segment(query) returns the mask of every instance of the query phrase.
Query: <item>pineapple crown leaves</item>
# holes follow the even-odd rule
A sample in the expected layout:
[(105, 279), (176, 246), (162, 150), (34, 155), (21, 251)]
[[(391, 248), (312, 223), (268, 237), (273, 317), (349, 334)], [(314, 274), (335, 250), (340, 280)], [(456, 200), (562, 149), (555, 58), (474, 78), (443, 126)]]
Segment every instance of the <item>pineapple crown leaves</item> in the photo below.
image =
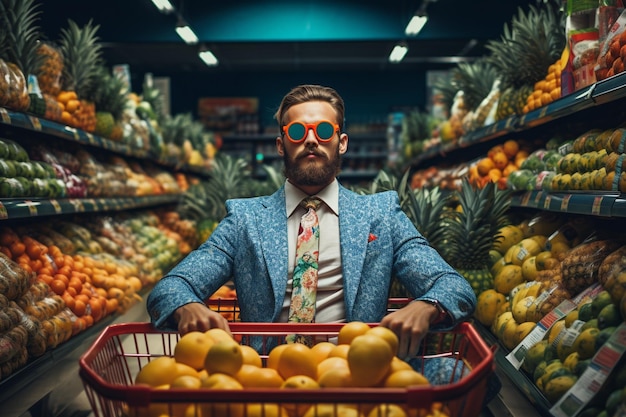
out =
[(548, 67), (558, 59), (565, 45), (565, 34), (564, 15), (548, 4), (540, 7), (530, 5), (526, 13), (520, 6), (517, 14), (513, 16), (510, 25), (505, 23), (500, 39), (487, 42), (486, 47), (490, 53), (486, 58), (491, 64), (497, 68), (506, 86), (510, 85), (516, 88), (526, 85), (531, 85), (545, 77)]
[(155, 114), (157, 122), (161, 120), (163, 116), (163, 95), (161, 91), (157, 88), (148, 84), (145, 80), (142, 87), (142, 94), (143, 100), (149, 103), (152, 109)]
[(464, 62), (460, 63), (452, 71), (452, 83), (456, 86), (457, 90), (464, 90), (464, 99), (466, 107), (470, 110), (475, 110), (486, 96), (491, 92), (493, 85), (499, 74), (496, 68), (484, 57), (472, 62)]
[(431, 189), (425, 188), (416, 189), (407, 193), (408, 197), (408, 201), (405, 211), (418, 230), (429, 242), (431, 246), (440, 251), (445, 239), (445, 230), (443, 221), (445, 209), (450, 199), (450, 195), (444, 196), (438, 186)]
[(102, 57), (102, 47), (97, 36), (100, 25), (95, 25), (91, 19), (81, 28), (74, 20), (69, 19), (67, 28), (61, 28), (61, 34), (59, 43), (64, 59), (62, 82), (64, 90), (75, 90), (78, 96), (82, 97), (88, 94), (99, 70), (104, 61)]
[(84, 97), (94, 102), (97, 110), (111, 113), (116, 121), (121, 121), (128, 99), (126, 92), (127, 88), (126, 83), (119, 77), (113, 76), (105, 66), (99, 66), (97, 71), (94, 75), (94, 82), (86, 97)]
[(412, 143), (430, 138), (432, 134), (432, 119), (434, 118), (427, 113), (418, 111), (413, 111), (405, 114), (404, 118), (402, 120), (401, 138), (404, 143)]
[(496, 184), (490, 182), (480, 189), (470, 183), (469, 179), (465, 177), (462, 182), (461, 188), (456, 194), (461, 210), (447, 213), (450, 219), (445, 230), (445, 239), (448, 243), (444, 248), (444, 258), (453, 266), (458, 269), (480, 269), (486, 267), (489, 263), (489, 250), (493, 247), (494, 239), (498, 239), (499, 229), (510, 222), (506, 214), (510, 206), (511, 198), (511, 190), (498, 190)]
[(46, 58), (36, 53), (37, 46), (41, 39), (42, 33), (38, 25), (39, 16), (41, 12), (38, 9), (39, 5), (32, 0), (0, 0), (0, 27), (5, 29), (0, 29), (0, 57), (6, 61), (15, 63), (27, 78), (29, 74), (35, 74)]

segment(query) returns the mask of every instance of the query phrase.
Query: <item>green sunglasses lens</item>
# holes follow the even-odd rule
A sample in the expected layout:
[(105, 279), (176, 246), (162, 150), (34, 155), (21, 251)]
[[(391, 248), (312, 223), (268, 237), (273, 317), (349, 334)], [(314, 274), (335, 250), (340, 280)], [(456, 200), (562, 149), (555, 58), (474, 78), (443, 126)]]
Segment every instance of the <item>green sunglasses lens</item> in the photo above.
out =
[(316, 130), (317, 136), (322, 140), (328, 140), (332, 138), (334, 134), (334, 128), (332, 124), (328, 122), (321, 122), (317, 125)]
[(287, 133), (290, 138), (295, 141), (299, 141), (303, 139), (306, 135), (306, 131), (307, 131), (306, 127), (301, 123), (294, 123), (289, 126), (288, 131)]

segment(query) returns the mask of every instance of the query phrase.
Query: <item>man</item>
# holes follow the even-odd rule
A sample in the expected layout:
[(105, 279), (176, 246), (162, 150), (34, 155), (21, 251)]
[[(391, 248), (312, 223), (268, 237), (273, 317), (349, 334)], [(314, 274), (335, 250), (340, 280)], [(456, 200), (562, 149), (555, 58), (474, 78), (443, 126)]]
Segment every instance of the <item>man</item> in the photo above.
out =
[[(297, 237), (300, 219), (306, 210), (298, 206), (308, 196), (317, 196), (323, 202), (318, 209), (320, 243), (316, 261), (317, 287), (315, 302), (315, 322), (334, 322), (351, 321), (376, 322), (393, 330), (399, 337), (398, 357), (409, 357), (417, 353), (422, 339), (430, 327), (446, 330), (471, 315), (475, 307), (476, 299), (470, 286), (426, 241), (400, 207), (397, 192), (385, 192), (369, 195), (358, 195), (341, 186), (336, 179), (341, 167), (341, 157), (348, 149), (348, 135), (344, 131), (344, 102), (334, 89), (316, 85), (301, 85), (291, 90), (284, 98), (275, 115), (281, 132), (276, 141), (277, 152), (284, 160), (286, 183), (271, 196), (226, 201), (227, 214), (208, 240), (184, 259), (156, 284), (147, 300), (149, 313), (155, 326), (175, 328), (181, 333), (217, 327), (228, 329), (228, 323), (220, 314), (207, 308), (202, 301), (231, 279), (236, 287), (241, 320), (257, 322), (285, 322), (289, 320)], [(387, 302), (392, 275), (397, 277), (416, 300), (396, 312), (386, 314)]]

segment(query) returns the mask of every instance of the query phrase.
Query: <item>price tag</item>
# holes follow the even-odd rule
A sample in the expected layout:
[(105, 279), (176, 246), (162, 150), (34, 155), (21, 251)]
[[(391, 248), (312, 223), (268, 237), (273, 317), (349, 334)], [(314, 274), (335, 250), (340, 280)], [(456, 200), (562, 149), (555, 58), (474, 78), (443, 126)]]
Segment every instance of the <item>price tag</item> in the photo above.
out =
[(8, 112), (5, 108), (0, 107), (0, 116), (3, 122), (9, 124), (11, 123), (11, 118)]
[(28, 116), (31, 123), (32, 128), (37, 131), (41, 131), (42, 129), (42, 127), (40, 119), (36, 117), (32, 116)]
[(546, 105), (547, 106), (543, 106), (540, 111), (539, 118), (542, 118), (546, 116), (548, 112), (548, 106)]
[(78, 140), (80, 139), (80, 135), (77, 129), (70, 126), (66, 126), (65, 129), (65, 130), (69, 132), (73, 138), (73, 139)]
[(87, 142), (92, 145), (94, 145), (98, 144), (98, 142), (94, 136), (89, 132), (85, 132), (85, 136), (87, 137)]
[(543, 208), (547, 210), (550, 208), (552, 196), (548, 194), (545, 199), (544, 202), (544, 206)]
[(60, 214), (62, 213), (62, 209), (59, 203), (56, 199), (52, 199), (48, 201), (54, 210), (55, 214)]
[(69, 200), (69, 202), (74, 208), (76, 212), (84, 212), (85, 210), (84, 206), (81, 200), (79, 199), (73, 199)]
[(569, 194), (565, 196), (564, 196), (561, 202), (561, 211), (567, 211), (568, 209), (569, 202), (572, 196), (573, 195)]
[(536, 207), (538, 206), (541, 199), (543, 195), (543, 192), (540, 191), (535, 194), (535, 196), (534, 203)]
[(524, 206), (528, 206), (528, 205), (530, 198), (531, 192), (526, 192), (523, 196), (521, 200), (521, 204)]
[(6, 208), (2, 202), (0, 202), (0, 219), (4, 220), (7, 219), (8, 219), (8, 213)]
[(35, 202), (29, 200), (25, 200), (23, 204), (28, 208), (29, 214), (32, 217), (37, 216), (38, 214), (37, 206), (41, 205), (39, 204), (41, 203), (33, 203)]
[(600, 215), (603, 198), (602, 196), (596, 196), (594, 199), (592, 206), (592, 214), (595, 215)]

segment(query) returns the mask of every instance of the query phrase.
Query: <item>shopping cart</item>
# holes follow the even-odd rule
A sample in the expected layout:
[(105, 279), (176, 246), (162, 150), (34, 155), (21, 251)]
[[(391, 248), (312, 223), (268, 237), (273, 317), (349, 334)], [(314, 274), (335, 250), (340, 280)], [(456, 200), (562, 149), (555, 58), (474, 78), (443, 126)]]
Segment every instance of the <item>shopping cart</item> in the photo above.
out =
[[(248, 417), (248, 404), (262, 404), (270, 407), (276, 403), (291, 411), (308, 409), (307, 417), (340, 416), (339, 405), (351, 404), (365, 417), (378, 404), (396, 404), (405, 408), (409, 417), (427, 415), (425, 410), (437, 409), (449, 416), (472, 417), (480, 415), (487, 388), (487, 379), (494, 371), (494, 354), (470, 323), (462, 323), (450, 332), (430, 332), (423, 341), (422, 354), (415, 358), (416, 362), (423, 364), (431, 360), (446, 360), (449, 367), (449, 380), (443, 383), (403, 388), (350, 388), (288, 389), (248, 388), (244, 390), (186, 389), (160, 389), (132, 384), (138, 371), (151, 360), (164, 355), (172, 356), (179, 337), (177, 333), (157, 330), (150, 323), (125, 323), (107, 326), (79, 360), (79, 373), (96, 417), (148, 417), (156, 414), (180, 417)], [(230, 324), (231, 332), (244, 344), (259, 338), (269, 342), (261, 344), (270, 350), (269, 340), (283, 340), (287, 334), (311, 335), (317, 340), (331, 340), (336, 337), (343, 324), (339, 323), (286, 324), (282, 323), (253, 323), (235, 322)], [(259, 351), (265, 364), (269, 351)], [(328, 414), (328, 410), (321, 407), (334, 407), (336, 412)], [(300, 417), (302, 413), (297, 412), (289, 417)]]

